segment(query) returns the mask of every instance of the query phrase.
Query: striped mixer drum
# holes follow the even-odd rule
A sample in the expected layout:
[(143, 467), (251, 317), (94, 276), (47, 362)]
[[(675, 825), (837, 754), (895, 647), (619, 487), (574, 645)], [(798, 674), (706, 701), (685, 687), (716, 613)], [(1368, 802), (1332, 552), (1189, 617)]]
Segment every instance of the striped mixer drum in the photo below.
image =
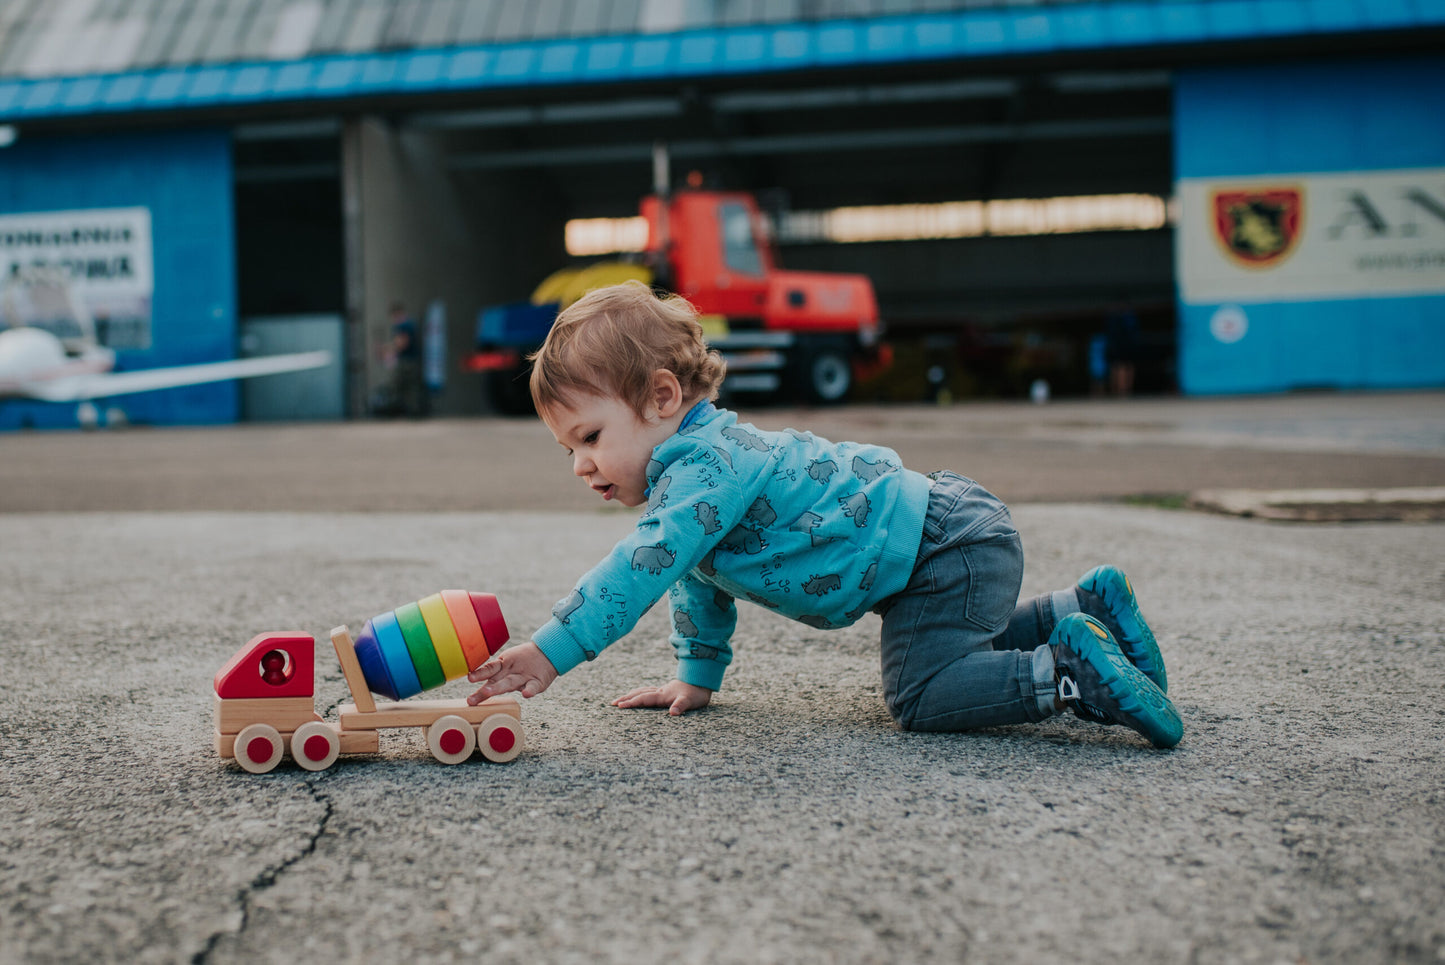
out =
[(354, 648), (369, 690), (394, 700), (401, 700), (459, 678), (479, 666), (507, 642), (509, 634), (495, 595), (457, 590), (446, 590), (369, 619), (356, 639)]

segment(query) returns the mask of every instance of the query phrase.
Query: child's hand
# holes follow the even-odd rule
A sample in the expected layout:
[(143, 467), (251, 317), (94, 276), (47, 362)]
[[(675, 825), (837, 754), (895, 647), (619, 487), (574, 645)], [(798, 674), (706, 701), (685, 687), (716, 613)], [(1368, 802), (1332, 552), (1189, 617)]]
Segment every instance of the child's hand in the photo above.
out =
[(526, 699), (542, 693), (557, 677), (556, 670), (534, 642), (527, 643), (504, 650), (467, 675), (467, 679), (474, 683), (485, 681), (484, 685), (466, 700), (469, 704), (475, 705), (490, 697), (509, 692), (519, 692)]
[(613, 706), (624, 708), (647, 707), (667, 707), (671, 716), (681, 715), (690, 710), (700, 709), (708, 705), (713, 691), (676, 680), (662, 686), (638, 688), (612, 702)]

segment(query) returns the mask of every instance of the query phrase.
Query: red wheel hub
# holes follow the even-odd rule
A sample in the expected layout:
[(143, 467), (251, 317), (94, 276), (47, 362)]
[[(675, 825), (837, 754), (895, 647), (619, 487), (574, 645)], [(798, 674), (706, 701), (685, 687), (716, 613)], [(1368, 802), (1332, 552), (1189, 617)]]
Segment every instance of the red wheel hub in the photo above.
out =
[(256, 737), (249, 742), (246, 748), (246, 754), (251, 761), (256, 764), (261, 764), (269, 760), (273, 753), (273, 745), (269, 739), (262, 737)]
[(313, 735), (304, 741), (303, 752), (307, 759), (311, 761), (319, 761), (325, 759), (330, 749), (330, 743), (326, 738), (320, 735)]
[(502, 754), (509, 752), (515, 744), (515, 736), (511, 729), (506, 727), (499, 727), (491, 732), (488, 738), (488, 742), (492, 750), (497, 753)]
[(438, 740), (438, 745), (443, 752), (448, 755), (455, 755), (461, 753), (466, 745), (466, 736), (459, 730), (454, 728), (443, 731)]

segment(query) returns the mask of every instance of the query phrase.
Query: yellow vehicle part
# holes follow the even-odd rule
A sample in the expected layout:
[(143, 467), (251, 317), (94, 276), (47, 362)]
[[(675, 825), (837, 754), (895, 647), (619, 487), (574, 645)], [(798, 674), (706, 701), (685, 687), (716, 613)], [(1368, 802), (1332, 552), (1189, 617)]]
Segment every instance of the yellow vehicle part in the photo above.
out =
[(698, 318), (705, 339), (717, 339), (727, 337), (731, 331), (726, 316), (714, 314), (700, 314)]
[(532, 303), (540, 305), (556, 302), (564, 309), (592, 290), (630, 280), (637, 280), (650, 285), (653, 279), (652, 271), (644, 265), (622, 262), (601, 262), (581, 268), (562, 269), (550, 275), (540, 283), (531, 296)]

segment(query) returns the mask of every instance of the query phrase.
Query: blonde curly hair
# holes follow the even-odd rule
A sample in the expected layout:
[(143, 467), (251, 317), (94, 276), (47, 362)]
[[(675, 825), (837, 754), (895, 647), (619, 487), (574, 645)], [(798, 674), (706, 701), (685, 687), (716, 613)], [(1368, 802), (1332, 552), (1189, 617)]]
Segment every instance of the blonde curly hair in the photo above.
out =
[(560, 313), (540, 349), (531, 355), (530, 391), (539, 413), (572, 403), (580, 395), (619, 397), (643, 419), (652, 398), (653, 376), (658, 369), (665, 369), (677, 376), (685, 400), (715, 399), (727, 366), (719, 354), (706, 346), (695, 308), (682, 297), (656, 292), (636, 280), (597, 289), (587, 294)]

